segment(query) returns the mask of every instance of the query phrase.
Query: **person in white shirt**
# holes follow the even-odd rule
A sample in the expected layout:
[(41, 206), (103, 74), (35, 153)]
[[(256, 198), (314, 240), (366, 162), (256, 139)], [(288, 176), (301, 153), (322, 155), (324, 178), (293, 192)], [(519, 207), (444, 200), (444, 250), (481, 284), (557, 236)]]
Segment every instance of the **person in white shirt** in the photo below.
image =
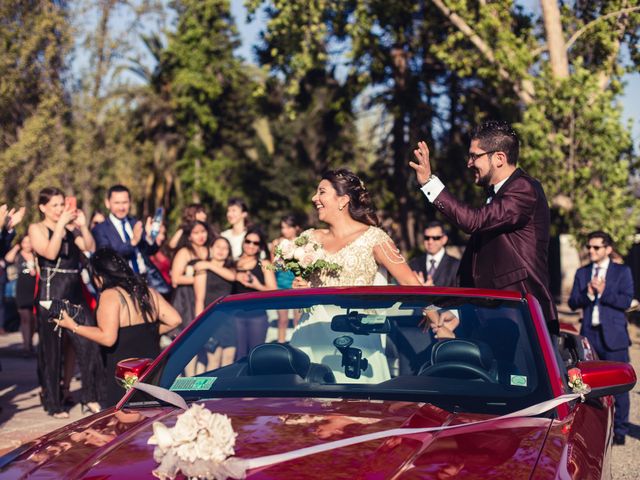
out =
[[(147, 217), (144, 227), (141, 221), (129, 216), (131, 204), (131, 198), (129, 189), (122, 185), (113, 185), (108, 191), (105, 205), (109, 212), (107, 220), (98, 224), (93, 228), (92, 232), (97, 248), (107, 247), (111, 248), (128, 261), (134, 272), (147, 277), (153, 266), (144, 258), (156, 253), (164, 237), (159, 235), (154, 239), (151, 235), (152, 221), (151, 217)], [(151, 285), (161, 292), (166, 293), (157, 284)]]
[[(586, 247), (589, 255), (590, 263), (577, 270), (568, 305), (573, 310), (582, 309), (583, 313), (580, 334), (587, 338), (592, 348), (601, 360), (630, 362), (629, 347), (631, 343), (628, 331), (625, 310), (630, 307), (633, 298), (634, 290), (632, 273), (630, 267), (612, 262), (610, 258), (613, 251), (613, 241), (610, 235), (602, 231), (595, 231), (588, 235)], [(623, 445), (628, 432), (629, 408), (630, 404), (629, 392), (615, 395), (614, 435), (613, 445)]]
[(448, 237), (443, 224), (438, 221), (432, 221), (427, 224), (424, 230), (424, 239), (423, 244), (426, 253), (418, 256), (410, 261), (409, 265), (425, 286), (457, 286), (457, 272), (459, 265), (459, 260), (452, 256), (447, 254), (445, 247), (448, 241)]
[(227, 210), (226, 217), (231, 228), (223, 231), (220, 235), (225, 238), (230, 242), (232, 250), (232, 256), (235, 261), (242, 255), (242, 248), (245, 235), (247, 231), (248, 210), (247, 205), (242, 199), (236, 198), (230, 198), (227, 204)]

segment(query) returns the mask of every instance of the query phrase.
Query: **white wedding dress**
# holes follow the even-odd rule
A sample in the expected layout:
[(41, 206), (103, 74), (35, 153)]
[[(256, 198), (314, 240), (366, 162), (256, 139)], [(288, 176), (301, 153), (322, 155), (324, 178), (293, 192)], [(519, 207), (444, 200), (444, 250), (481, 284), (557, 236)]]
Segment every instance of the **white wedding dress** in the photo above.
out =
[[(332, 369), (338, 383), (379, 383), (390, 379), (389, 365), (385, 353), (386, 335), (374, 334), (365, 336), (331, 331), (331, 320), (335, 315), (347, 313), (345, 309), (336, 306), (324, 304), (312, 307), (310, 311), (303, 314), (298, 325), (292, 335), (290, 344), (304, 351), (314, 363), (321, 363)], [(373, 248), (378, 245), (392, 249), (393, 243), (387, 234), (379, 228), (371, 226), (366, 231), (353, 241), (334, 253), (325, 252), (327, 261), (336, 263), (342, 267), (338, 272), (317, 272), (310, 279), (311, 287), (386, 285), (386, 271), (379, 268), (374, 257)], [(350, 347), (362, 349), (362, 358), (367, 358), (369, 365), (358, 380), (347, 377), (341, 364), (342, 356), (340, 352), (333, 344), (334, 339), (347, 334), (355, 340)], [(314, 238), (313, 229), (309, 229), (302, 234)]]

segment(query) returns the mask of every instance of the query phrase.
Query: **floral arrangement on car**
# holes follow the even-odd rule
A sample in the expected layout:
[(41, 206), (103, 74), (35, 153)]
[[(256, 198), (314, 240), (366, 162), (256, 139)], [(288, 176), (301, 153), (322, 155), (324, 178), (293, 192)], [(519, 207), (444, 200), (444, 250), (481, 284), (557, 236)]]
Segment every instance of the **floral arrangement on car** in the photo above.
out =
[(572, 389), (572, 393), (581, 394), (584, 401), (584, 395), (589, 393), (591, 391), (591, 387), (588, 384), (584, 383), (580, 369), (575, 367), (568, 370), (568, 386)]
[(314, 240), (308, 235), (302, 235), (292, 240), (283, 239), (275, 249), (275, 256), (272, 269), (278, 271), (290, 271), (296, 276), (308, 280), (313, 273), (319, 271), (334, 273), (340, 270), (341, 266), (336, 263), (330, 262), (325, 259), (325, 253), (320, 244)]
[(246, 461), (233, 456), (237, 433), (233, 429), (230, 419), (225, 415), (213, 413), (202, 405), (194, 404), (178, 416), (174, 427), (170, 428), (159, 422), (153, 422), (153, 435), (148, 439), (148, 444), (155, 445), (154, 460), (161, 464), (151, 473), (162, 480), (169, 479), (173, 480), (180, 472), (188, 478), (203, 478), (215, 480), (230, 478), (245, 478)]

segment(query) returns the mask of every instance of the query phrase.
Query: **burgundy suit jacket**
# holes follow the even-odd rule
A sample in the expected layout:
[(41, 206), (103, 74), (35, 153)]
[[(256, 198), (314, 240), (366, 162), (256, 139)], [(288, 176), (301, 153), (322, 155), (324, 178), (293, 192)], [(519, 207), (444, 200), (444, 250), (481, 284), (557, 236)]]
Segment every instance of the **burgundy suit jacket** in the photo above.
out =
[(490, 203), (478, 208), (471, 207), (459, 201), (445, 188), (434, 201), (434, 206), (463, 231), (472, 234), (458, 270), (460, 286), (509, 290), (531, 293), (539, 300), (551, 333), (558, 333), (557, 311), (548, 287), (549, 283), (548, 255), (550, 218), (550, 212), (544, 191), (540, 183), (518, 168), (502, 186)]

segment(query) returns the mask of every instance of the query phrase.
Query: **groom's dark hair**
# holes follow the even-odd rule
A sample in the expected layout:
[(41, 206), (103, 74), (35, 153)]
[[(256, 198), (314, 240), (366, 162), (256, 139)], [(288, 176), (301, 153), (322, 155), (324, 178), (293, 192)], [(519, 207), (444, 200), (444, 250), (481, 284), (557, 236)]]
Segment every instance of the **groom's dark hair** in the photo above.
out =
[(479, 147), (486, 151), (500, 151), (505, 153), (508, 164), (513, 165), (517, 164), (519, 156), (519, 139), (516, 133), (507, 122), (491, 120), (482, 123), (472, 132), (471, 139), (478, 140)]

